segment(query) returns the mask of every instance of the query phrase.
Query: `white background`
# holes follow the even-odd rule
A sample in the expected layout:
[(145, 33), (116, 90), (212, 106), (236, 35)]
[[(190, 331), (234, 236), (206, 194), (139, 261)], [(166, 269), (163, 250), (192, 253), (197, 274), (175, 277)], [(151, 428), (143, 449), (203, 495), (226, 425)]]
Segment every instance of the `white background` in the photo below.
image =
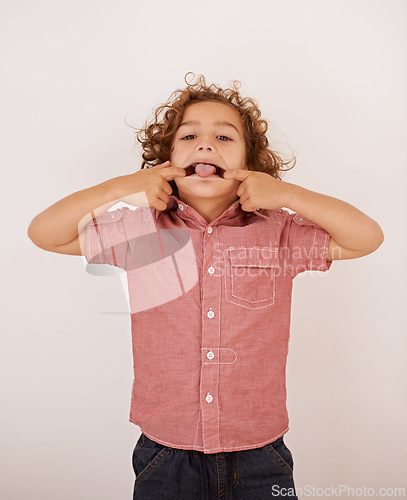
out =
[(361, 259), (334, 262), (330, 271), (322, 276), (303, 274), (295, 279), (290, 347), (287, 371), (290, 429), (285, 440), (293, 455), (296, 486), (349, 484), (354, 487), (405, 487), (407, 398), (406, 393), (406, 240), (407, 4), (404, 0), (210, 1), (107, 1), (3, 0), (0, 5), (1, 69), (0, 90), (2, 234), (1, 257), (2, 308), (1, 319), (1, 497), (7, 500), (106, 500), (131, 498), (134, 478), (130, 456), (141, 431), (128, 421), (132, 375), (130, 324), (126, 297), (119, 276), (99, 277), (86, 273), (83, 258), (45, 252), (34, 246), (25, 233), (32, 217), (71, 193), (140, 168), (140, 151), (134, 149), (134, 131), (123, 121), (140, 128), (156, 106), (184, 84), (185, 73), (205, 74), (207, 81), (225, 85), (235, 78), (243, 82), (242, 92), (257, 99), (264, 117), (270, 121), (270, 136), (275, 146), (296, 151), (298, 164), (282, 179), (348, 202), (379, 222), (386, 236), (378, 251)]

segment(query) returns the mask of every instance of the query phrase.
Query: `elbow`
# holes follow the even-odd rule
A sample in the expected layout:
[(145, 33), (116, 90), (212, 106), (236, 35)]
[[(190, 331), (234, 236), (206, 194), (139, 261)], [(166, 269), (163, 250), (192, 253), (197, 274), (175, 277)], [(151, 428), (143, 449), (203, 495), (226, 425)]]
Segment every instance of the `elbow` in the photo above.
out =
[(29, 225), (27, 229), (27, 235), (30, 240), (35, 244), (35, 237), (34, 220), (36, 219), (33, 219)]
[(377, 224), (377, 244), (378, 242), (377, 249), (384, 241), (384, 235), (383, 231), (380, 226), (381, 225)]
[(382, 230), (380, 230), (380, 234), (381, 232), (380, 237), (378, 247), (381, 246), (381, 245), (384, 241), (384, 234)]
[(31, 222), (27, 229), (27, 235), (34, 245), (35, 245), (39, 248), (44, 250), (48, 250), (48, 249), (47, 245), (44, 245), (41, 236), (41, 231), (36, 221), (36, 217)]
[(375, 251), (381, 246), (384, 241), (384, 234), (380, 226), (377, 223), (377, 228), (374, 235), (372, 235), (372, 250), (368, 253), (371, 253)]
[(366, 237), (363, 250), (361, 250), (361, 256), (369, 255), (377, 250), (381, 246), (384, 241), (384, 234), (382, 230), (378, 224), (374, 231), (371, 232), (368, 237)]

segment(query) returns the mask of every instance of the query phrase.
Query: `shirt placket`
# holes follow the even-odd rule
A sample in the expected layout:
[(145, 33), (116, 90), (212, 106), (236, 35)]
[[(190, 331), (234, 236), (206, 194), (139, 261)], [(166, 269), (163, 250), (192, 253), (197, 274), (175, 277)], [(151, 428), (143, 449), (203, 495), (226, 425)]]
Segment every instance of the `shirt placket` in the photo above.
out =
[(221, 292), (221, 271), (216, 268), (214, 250), (216, 239), (216, 227), (208, 226), (204, 232), (203, 251), (202, 303), (202, 334), (200, 400), (202, 415), (203, 446), (205, 450), (212, 450), (220, 447), (219, 395), (218, 390), (219, 385), (220, 323), (219, 299)]

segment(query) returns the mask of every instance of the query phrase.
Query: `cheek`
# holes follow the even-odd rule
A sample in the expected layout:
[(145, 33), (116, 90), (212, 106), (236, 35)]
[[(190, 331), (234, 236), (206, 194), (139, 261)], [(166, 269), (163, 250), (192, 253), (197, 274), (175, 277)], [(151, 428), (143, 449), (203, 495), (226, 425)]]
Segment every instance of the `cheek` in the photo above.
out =
[(241, 164), (240, 168), (242, 169), (246, 169), (247, 170), (248, 168), (247, 163), (245, 155), (241, 160)]
[(182, 156), (183, 152), (183, 148), (178, 145), (177, 146), (172, 148), (171, 151), (170, 156), (173, 157), (177, 157)]

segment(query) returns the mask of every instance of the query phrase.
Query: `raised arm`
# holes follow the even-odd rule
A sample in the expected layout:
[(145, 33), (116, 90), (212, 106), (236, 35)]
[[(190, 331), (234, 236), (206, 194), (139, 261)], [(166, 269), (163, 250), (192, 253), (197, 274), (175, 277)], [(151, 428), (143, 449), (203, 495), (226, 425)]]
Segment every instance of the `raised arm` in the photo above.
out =
[(35, 245), (45, 250), (60, 253), (67, 253), (73, 255), (82, 255), (81, 250), (79, 234), (89, 221), (93, 219), (92, 212), (96, 215), (104, 212), (119, 201), (115, 194), (115, 185), (114, 178), (95, 186), (76, 192), (60, 200), (36, 216), (31, 222), (28, 228), (27, 234)]
[(330, 237), (327, 260), (337, 260), (357, 258), (372, 253), (384, 242), (384, 234), (377, 222), (353, 206), (339, 199), (315, 192), (294, 184), (275, 179), (271, 175), (261, 172), (239, 169), (226, 171), (224, 175), (224, 179), (234, 179), (241, 182), (236, 191), (242, 205), (242, 210), (251, 211), (260, 208), (271, 209), (288, 208), (302, 215), (327, 231)]
[(299, 213), (327, 231), (331, 236), (328, 249), (327, 260), (340, 260), (356, 258), (372, 253), (384, 242), (384, 233), (377, 222), (352, 205), (339, 199), (315, 192), (293, 184), (286, 183), (288, 188), (287, 193), (287, 208)]
[(140, 206), (150, 206), (162, 210), (166, 208), (172, 189), (167, 181), (173, 179), (175, 175), (185, 176), (185, 170), (177, 167), (171, 167), (169, 162), (154, 167), (140, 170), (135, 173), (114, 178), (89, 188), (74, 193), (60, 200), (39, 214), (31, 221), (27, 232), (28, 236), (36, 246), (47, 251), (75, 255), (83, 255), (85, 236), (84, 228), (94, 217), (106, 211), (118, 202), (123, 201), (131, 205)]

